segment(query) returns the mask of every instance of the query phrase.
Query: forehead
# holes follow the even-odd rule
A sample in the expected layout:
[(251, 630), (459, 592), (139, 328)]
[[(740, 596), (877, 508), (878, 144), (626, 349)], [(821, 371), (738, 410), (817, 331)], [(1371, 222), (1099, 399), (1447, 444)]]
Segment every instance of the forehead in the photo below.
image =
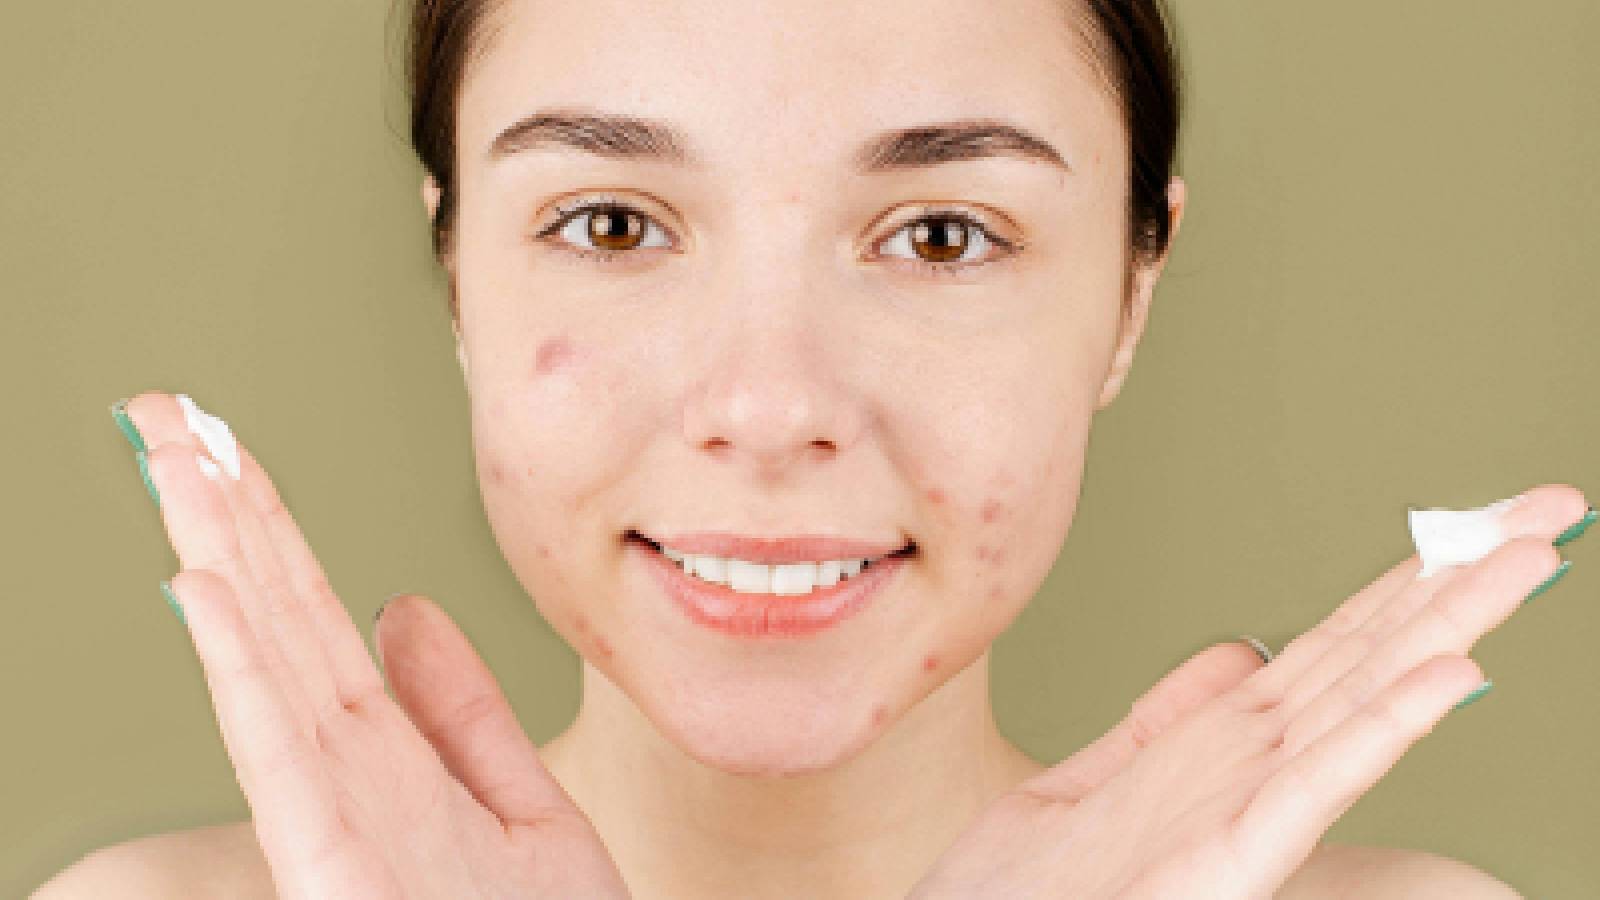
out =
[(497, 132), (533, 111), (556, 106), (580, 106), (673, 121), (688, 135), (695, 152), (715, 168), (779, 161), (788, 166), (836, 170), (850, 165), (861, 138), (890, 128), (963, 118), (1000, 118), (1044, 136), (1080, 171), (1092, 153), (1115, 159), (1124, 139), (1118, 112), (1069, 17), (1065, 0), (826, 0), (670, 0), (503, 0), (484, 31), (479, 52), (465, 74), (458, 100), (457, 149), (467, 166), (481, 165)]

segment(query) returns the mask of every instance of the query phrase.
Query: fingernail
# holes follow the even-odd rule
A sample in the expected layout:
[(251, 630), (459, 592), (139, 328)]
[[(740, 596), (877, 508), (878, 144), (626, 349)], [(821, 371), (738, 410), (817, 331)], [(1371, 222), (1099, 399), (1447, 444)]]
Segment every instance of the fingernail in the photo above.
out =
[(1572, 560), (1564, 560), (1557, 570), (1531, 592), (1527, 596), (1524, 601), (1525, 603), (1547, 590), (1561, 578), (1565, 575), (1572, 565)]
[(1466, 706), (1480, 698), (1492, 688), (1493, 682), (1489, 679), (1485, 679), (1481, 685), (1476, 688), (1459, 701), (1453, 706), (1451, 712)]
[(1241, 635), (1238, 639), (1247, 642), (1263, 660), (1263, 662), (1270, 663), (1273, 657), (1273, 653), (1267, 645), (1259, 639), (1249, 635)]
[(131, 398), (122, 398), (110, 405), (109, 409), (120, 430), (136, 451), (145, 451), (147, 447), (136, 427), (126, 411), (126, 405)]
[(148, 492), (159, 507), (160, 501), (159, 494), (150, 475), (149, 470), (146, 451), (140, 450), (135, 453), (141, 475)]
[(160, 588), (168, 603), (180, 620), (186, 625), (186, 618), (178, 601), (171, 589), (168, 581), (164, 580), (160, 582)]
[(1559, 547), (1581, 536), (1597, 518), (1597, 512), (1593, 507), (1589, 507), (1584, 517), (1578, 522), (1566, 530), (1554, 540), (1554, 546)]

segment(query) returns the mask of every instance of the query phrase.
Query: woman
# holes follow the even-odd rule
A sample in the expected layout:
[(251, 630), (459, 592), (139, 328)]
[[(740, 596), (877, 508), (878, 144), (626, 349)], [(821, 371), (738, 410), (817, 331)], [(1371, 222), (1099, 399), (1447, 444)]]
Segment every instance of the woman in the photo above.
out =
[(1584, 495), (1566, 484), (1535, 487), (1506, 516), (1511, 539), (1482, 561), (1418, 580), (1419, 558), (1404, 559), (1265, 665), (1244, 642), (1205, 650), (1152, 688), (1117, 729), (1054, 767), (1033, 761), (996, 731), (987, 688), (988, 647), (1027, 604), (1057, 555), (1074, 513), (1092, 417), (1121, 391), (1187, 196), (1170, 172), (1177, 131), (1176, 80), (1162, 15), (1150, 0), (1059, 3), (535, 3), (423, 0), (413, 18), (413, 141), (428, 173), (422, 192), (450, 289), (483, 501), (501, 550), (543, 615), (583, 658), (583, 702), (569, 729), (534, 748), (466, 639), (431, 600), (405, 595), (387, 604), (375, 632), (382, 676), (259, 464), (242, 447), (237, 481), (192, 431), (175, 396), (144, 392), (125, 408), (181, 567), (169, 585), (190, 629), (253, 820), (109, 847), (62, 874), (37, 896), (200, 895), (314, 897), (965, 897), (1503, 897), (1517, 894), (1476, 868), (1428, 854), (1318, 844), (1336, 818), (1483, 678), (1467, 652), (1561, 564), (1555, 542), (1585, 515)]

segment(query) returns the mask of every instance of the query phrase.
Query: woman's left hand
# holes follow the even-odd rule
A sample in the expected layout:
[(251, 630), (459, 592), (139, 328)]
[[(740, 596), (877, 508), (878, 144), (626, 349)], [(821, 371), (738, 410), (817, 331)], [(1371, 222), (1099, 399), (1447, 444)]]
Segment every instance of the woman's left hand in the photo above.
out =
[(171, 579), (205, 674), (222, 735), (278, 893), (288, 898), (628, 896), (627, 888), (592, 824), (544, 767), (486, 666), (442, 610), (420, 597), (398, 597), (384, 615), (379, 651), (406, 709), (391, 699), (363, 641), (272, 484), (251, 454), (239, 446), (240, 478), (206, 476), (198, 462), (213, 459), (188, 427), (176, 396), (147, 391), (125, 405), (147, 449), (145, 458), (167, 533), (182, 570)]

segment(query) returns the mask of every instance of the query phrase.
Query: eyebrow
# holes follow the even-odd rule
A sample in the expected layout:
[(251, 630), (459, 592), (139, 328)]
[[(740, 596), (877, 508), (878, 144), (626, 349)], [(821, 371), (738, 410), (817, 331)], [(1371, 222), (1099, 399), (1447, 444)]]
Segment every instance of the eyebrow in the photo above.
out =
[[(487, 156), (492, 163), (520, 152), (551, 146), (566, 147), (613, 159), (661, 162), (702, 169), (703, 162), (681, 130), (662, 121), (628, 115), (559, 109), (541, 111), (524, 117), (501, 131), (490, 144)], [(877, 174), (929, 167), (945, 163), (1006, 156), (1041, 162), (1072, 172), (1062, 154), (1046, 140), (1017, 125), (997, 119), (970, 119), (894, 129), (877, 134), (859, 147), (852, 160), (858, 174)]]

